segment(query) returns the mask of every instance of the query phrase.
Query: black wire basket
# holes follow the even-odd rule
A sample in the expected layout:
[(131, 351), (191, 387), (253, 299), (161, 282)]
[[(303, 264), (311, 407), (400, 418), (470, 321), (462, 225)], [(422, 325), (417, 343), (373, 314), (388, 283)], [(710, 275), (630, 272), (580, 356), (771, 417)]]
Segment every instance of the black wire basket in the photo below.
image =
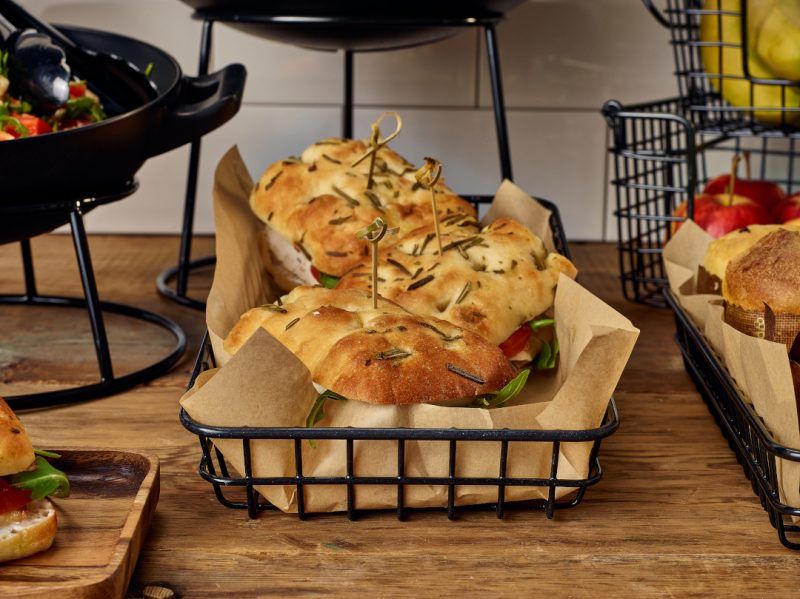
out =
[[(334, 485), (346, 489), (347, 517), (353, 521), (357, 514), (356, 488), (365, 485), (396, 486), (396, 515), (402, 521), (413, 508), (405, 506), (405, 489), (416, 484), (447, 487), (446, 511), (448, 518), (455, 519), (456, 511), (481, 507), (495, 510), (498, 518), (503, 518), (506, 509), (540, 509), (551, 519), (555, 510), (574, 507), (580, 504), (588, 488), (598, 483), (602, 475), (599, 454), (601, 441), (619, 429), (619, 417), (615, 403), (611, 397), (602, 425), (592, 430), (448, 429), (371, 428), (315, 428), (297, 427), (283, 428), (227, 427), (209, 426), (194, 420), (181, 408), (180, 417), (183, 426), (198, 436), (202, 453), (198, 470), (201, 477), (210, 483), (219, 502), (229, 508), (246, 509), (249, 516), (254, 519), (260, 512), (276, 508), (257, 494), (256, 486), (295, 486), (299, 518), (305, 519), (304, 489), (310, 485)], [(302, 443), (321, 439), (335, 439), (346, 443), (345, 476), (325, 477), (304, 475), (302, 459)], [(289, 440), (294, 446), (294, 476), (258, 477), (253, 475), (251, 464), (251, 443), (262, 439)], [(406, 474), (406, 442), (436, 441), (449, 443), (448, 476), (410, 476)], [(364, 476), (354, 473), (354, 443), (392, 442), (396, 445), (397, 471), (395, 476)], [(459, 442), (486, 442), (487, 450), (499, 448), (499, 469), (496, 477), (480, 478), (456, 475)], [(550, 446), (550, 468), (547, 476), (538, 478), (509, 477), (509, 448), (512, 443), (533, 450), (546, 445)], [(559, 477), (559, 453), (564, 443), (591, 443), (591, 449), (586, 477), (577, 479)], [(465, 485), (497, 487), (496, 503), (479, 506), (456, 506), (456, 489)], [(245, 472), (237, 475), (213, 441), (217, 439), (241, 440)], [(191, 388), (199, 374), (215, 366), (213, 351), (205, 335), (189, 384)], [(549, 202), (538, 200), (552, 212), (551, 223), (556, 248), (560, 253), (570, 256), (557, 208)], [(506, 501), (506, 488), (521, 487), (546, 489), (547, 499), (522, 501)], [(489, 203), (492, 198), (484, 196), (467, 196), (478, 208)], [(558, 488), (575, 490), (558, 500), (556, 494)]]
[(619, 262), (623, 293), (627, 300), (660, 306), (664, 305), (663, 288), (667, 283), (662, 257), (662, 249), (684, 217), (674, 215), (675, 210), (682, 202), (686, 202), (688, 219), (694, 216), (694, 198), (712, 177), (729, 171), (732, 154), (746, 153), (749, 157), (751, 176), (777, 183), (790, 195), (800, 188), (797, 140), (793, 138), (769, 136), (749, 137), (700, 130), (692, 123), (689, 102), (681, 97), (624, 107), (617, 101), (608, 101), (602, 109), (611, 133), (612, 176), (611, 181), (615, 191)]
[(667, 302), (674, 312), (677, 332), (676, 341), (681, 351), (686, 368), (742, 467), (778, 535), (780, 542), (789, 549), (800, 550), (800, 526), (791, 522), (791, 516), (800, 517), (800, 506), (788, 506), (780, 498), (778, 479), (778, 459), (800, 462), (800, 450), (782, 445), (775, 440), (751, 405), (745, 402), (739, 389), (718, 357), (686, 312), (681, 307), (673, 294), (666, 290), (665, 295)]
[[(785, 36), (800, 37), (800, 10), (790, 18), (774, 6), (768, 6), (768, 10), (759, 10), (766, 4), (737, 0), (642, 0), (662, 25), (669, 29), (675, 62), (675, 72), (680, 97), (686, 100), (688, 114), (699, 130), (730, 135), (800, 137), (800, 64), (777, 51), (775, 45)], [(784, 27), (773, 27), (780, 22)]]

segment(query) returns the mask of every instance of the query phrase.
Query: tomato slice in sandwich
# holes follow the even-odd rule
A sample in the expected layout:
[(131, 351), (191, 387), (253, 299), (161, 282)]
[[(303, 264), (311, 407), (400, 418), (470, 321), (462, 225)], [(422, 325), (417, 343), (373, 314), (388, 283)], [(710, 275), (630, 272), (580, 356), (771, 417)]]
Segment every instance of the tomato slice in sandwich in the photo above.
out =
[(503, 342), (499, 346), (506, 357), (511, 358), (527, 348), (529, 343), (532, 332), (530, 326), (526, 323), (518, 329)]
[(0, 514), (2, 514), (20, 509), (26, 506), (31, 500), (31, 491), (27, 489), (16, 489), (0, 477)]

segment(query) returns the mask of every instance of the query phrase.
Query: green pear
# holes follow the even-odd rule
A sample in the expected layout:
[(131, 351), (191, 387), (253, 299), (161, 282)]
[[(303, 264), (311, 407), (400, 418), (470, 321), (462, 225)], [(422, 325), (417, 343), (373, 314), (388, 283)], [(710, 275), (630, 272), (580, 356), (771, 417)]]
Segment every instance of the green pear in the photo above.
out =
[(755, 47), (759, 57), (767, 67), (776, 77), (793, 81), (800, 81), (800, 2), (794, 1), (779, 0), (773, 3), (772, 9), (758, 30)]
[[(785, 102), (782, 101), (782, 85), (753, 84), (744, 77), (741, 26), (741, 16), (737, 14), (702, 14), (700, 24), (700, 40), (707, 43), (720, 43), (724, 46), (702, 46), (700, 50), (704, 68), (709, 75), (723, 75), (723, 78), (709, 77), (712, 87), (721, 93), (722, 97), (733, 106), (744, 107), (754, 106), (758, 109), (753, 112), (756, 119), (766, 124), (781, 124), (781, 107), (800, 107), (800, 87), (785, 87)], [(749, 0), (748, 5), (748, 69), (751, 77), (766, 79), (780, 78), (761, 57), (757, 49), (760, 41), (768, 47), (768, 41), (761, 41), (761, 32), (774, 14), (783, 12), (776, 5), (783, 0)], [(710, 11), (722, 11), (741, 14), (741, 0), (705, 0), (704, 9)], [(800, 113), (786, 113), (786, 123), (800, 124)], [(766, 37), (771, 39), (775, 35), (773, 31), (774, 25), (770, 24)], [(787, 34), (785, 20), (778, 40)], [(792, 17), (797, 16), (792, 8), (787, 13)], [(788, 55), (781, 52), (777, 54), (782, 57)], [(786, 0), (793, 3), (797, 0)]]

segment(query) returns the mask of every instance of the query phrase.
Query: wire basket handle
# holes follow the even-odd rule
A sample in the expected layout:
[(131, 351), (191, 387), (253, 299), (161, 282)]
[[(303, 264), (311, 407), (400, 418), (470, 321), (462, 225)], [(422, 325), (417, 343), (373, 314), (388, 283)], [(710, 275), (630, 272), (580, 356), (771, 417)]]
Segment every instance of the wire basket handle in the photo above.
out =
[(645, 6), (651, 13), (654, 17), (663, 27), (667, 28), (671, 27), (669, 21), (654, 3), (653, 0), (641, 0)]

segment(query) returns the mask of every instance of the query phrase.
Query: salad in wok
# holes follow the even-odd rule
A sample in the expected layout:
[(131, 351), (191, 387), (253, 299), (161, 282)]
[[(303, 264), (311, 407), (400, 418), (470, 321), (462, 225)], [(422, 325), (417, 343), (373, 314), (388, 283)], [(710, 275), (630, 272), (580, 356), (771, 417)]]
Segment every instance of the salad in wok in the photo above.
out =
[(77, 79), (70, 82), (69, 89), (69, 98), (65, 104), (48, 114), (36, 109), (31, 103), (22, 98), (12, 95), (13, 84), (10, 80), (8, 62), (9, 57), (7, 52), (0, 48), (0, 141), (4, 141), (43, 134), (75, 128), (104, 120), (106, 117), (99, 99), (89, 88), (86, 81)]

